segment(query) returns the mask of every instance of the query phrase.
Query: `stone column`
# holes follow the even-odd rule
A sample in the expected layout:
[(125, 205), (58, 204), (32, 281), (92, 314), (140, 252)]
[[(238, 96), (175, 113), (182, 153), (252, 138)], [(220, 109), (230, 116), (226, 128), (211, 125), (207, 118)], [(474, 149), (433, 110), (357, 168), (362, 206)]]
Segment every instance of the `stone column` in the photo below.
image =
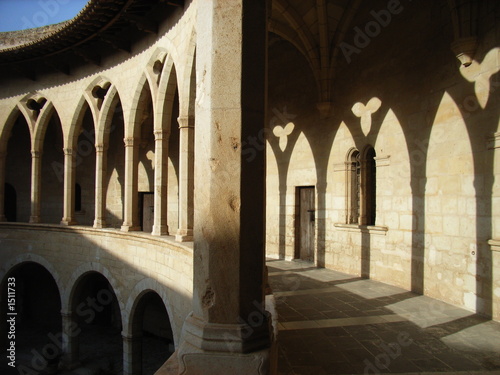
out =
[(40, 223), (41, 193), (41, 163), (42, 151), (31, 150), (32, 158), (31, 181), (31, 215), (29, 221), (31, 223)]
[(155, 140), (155, 164), (154, 177), (155, 181), (154, 196), (154, 221), (152, 233), (154, 235), (168, 235), (169, 231), (167, 222), (168, 202), (168, 153), (169, 131), (165, 130), (154, 130)]
[(264, 224), (265, 152), (259, 152), (248, 162), (242, 153), (242, 142), (262, 131), (265, 125), (266, 81), (266, 16), (267, 8), (265, 0), (205, 0), (197, 2), (197, 67), (198, 85), (195, 133), (195, 194), (193, 311), (185, 321), (185, 339), (178, 351), (179, 374), (268, 374), (270, 370), (270, 346), (273, 340), (269, 314), (264, 309)]
[(60, 225), (72, 225), (76, 224), (75, 217), (75, 165), (74, 160), (73, 149), (69, 148), (64, 148), (64, 176), (63, 217)]
[(96, 161), (95, 194), (95, 218), (93, 228), (102, 228), (106, 227), (106, 187), (104, 182), (106, 177), (107, 167), (107, 156), (106, 151), (104, 145), (98, 144), (95, 145), (96, 155)]
[(122, 335), (123, 345), (123, 375), (142, 375), (142, 336), (135, 335), (133, 336)]
[(2, 222), (6, 221), (5, 212), (4, 200), (5, 198), (5, 188), (6, 160), (6, 153), (2, 151), (0, 151), (0, 222)]
[(194, 117), (190, 116), (180, 116), (178, 120), (180, 132), (179, 179), (179, 227), (176, 236), (176, 241), (184, 242), (193, 240), (193, 229), (194, 209), (193, 205), (194, 193)]
[(81, 333), (81, 329), (73, 318), (71, 312), (62, 312), (62, 335), (61, 339), (62, 343), (62, 353), (61, 364), (64, 369), (73, 369), (79, 366), (79, 341), (78, 337)]
[(137, 164), (138, 156), (138, 144), (135, 138), (130, 137), (124, 138), (125, 150), (125, 174), (124, 221), (121, 230), (127, 232), (141, 230), (138, 221), (138, 194), (137, 190), (138, 182), (138, 168)]

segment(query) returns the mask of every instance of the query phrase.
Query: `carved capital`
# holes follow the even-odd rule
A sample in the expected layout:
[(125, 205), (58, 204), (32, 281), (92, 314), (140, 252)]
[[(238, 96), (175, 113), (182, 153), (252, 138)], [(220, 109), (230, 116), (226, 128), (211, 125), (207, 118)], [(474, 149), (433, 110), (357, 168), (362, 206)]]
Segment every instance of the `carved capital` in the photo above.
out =
[(42, 151), (35, 150), (31, 150), (32, 159), (33, 158), (40, 158), (42, 154)]
[(177, 119), (179, 125), (179, 129), (186, 128), (194, 128), (195, 121), (195, 117), (193, 116), (179, 116)]
[(105, 148), (103, 144), (95, 144), (95, 147), (96, 153), (103, 153)]
[(69, 156), (73, 155), (73, 149), (71, 148), (63, 148), (64, 155), (69, 155)]
[(136, 143), (136, 138), (132, 137), (126, 137), (128, 138), (124, 138), (124, 143), (125, 147), (133, 147)]
[(166, 130), (155, 130), (154, 133), (155, 140), (158, 141), (169, 138), (170, 132)]

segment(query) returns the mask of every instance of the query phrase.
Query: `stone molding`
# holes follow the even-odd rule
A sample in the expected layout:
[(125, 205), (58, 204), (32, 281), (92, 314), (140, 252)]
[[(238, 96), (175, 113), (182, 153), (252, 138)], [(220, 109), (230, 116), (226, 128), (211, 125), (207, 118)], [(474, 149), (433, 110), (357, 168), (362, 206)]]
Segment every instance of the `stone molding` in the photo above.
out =
[(384, 235), (388, 232), (389, 228), (385, 226), (366, 225), (350, 224), (340, 223), (336, 223), (335, 222), (334, 227), (340, 230), (354, 231), (364, 233), (366, 233)]

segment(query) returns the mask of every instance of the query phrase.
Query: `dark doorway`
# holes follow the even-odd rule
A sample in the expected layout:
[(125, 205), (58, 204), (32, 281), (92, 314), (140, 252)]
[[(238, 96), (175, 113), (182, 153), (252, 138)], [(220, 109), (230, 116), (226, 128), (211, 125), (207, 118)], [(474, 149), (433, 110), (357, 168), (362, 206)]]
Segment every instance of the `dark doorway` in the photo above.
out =
[(298, 187), (296, 192), (297, 202), (296, 231), (296, 243), (295, 258), (308, 261), (314, 261), (315, 235), (315, 187)]
[(150, 192), (140, 192), (139, 195), (140, 220), (142, 231), (151, 233), (153, 228), (154, 220), (154, 193)]

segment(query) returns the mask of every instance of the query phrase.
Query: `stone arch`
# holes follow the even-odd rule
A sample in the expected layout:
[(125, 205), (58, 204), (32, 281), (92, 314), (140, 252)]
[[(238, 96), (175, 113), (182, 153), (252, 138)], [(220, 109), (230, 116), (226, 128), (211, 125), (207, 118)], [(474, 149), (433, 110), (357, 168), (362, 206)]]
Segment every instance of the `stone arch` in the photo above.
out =
[[(17, 102), (8, 115), (1, 129), (0, 138), (0, 221), (5, 219), (6, 192), (5, 190), (7, 182), (11, 183), (18, 192), (23, 191), (20, 195), (25, 199), (30, 197), (30, 185), (31, 160), (32, 128), (21, 110), (22, 106)], [(23, 213), (17, 216), (18, 220), (21, 216), (23, 222), (28, 220), (30, 213), (30, 206), (28, 202), (20, 204), (17, 208)], [(9, 149), (9, 144), (12, 137), (21, 136), (22, 133), (22, 146), (18, 143), (14, 149)], [(12, 171), (19, 171), (19, 166), (23, 167), (23, 172), (15, 174), (15, 184), (12, 180)], [(17, 122), (22, 123), (22, 128), (18, 126), (14, 126)], [(21, 159), (18, 155), (22, 155)]]
[(160, 296), (164, 304), (168, 314), (174, 335), (175, 342), (177, 345), (181, 329), (172, 318), (174, 317), (168, 293), (166, 292), (166, 288), (156, 280), (149, 278), (145, 278), (135, 285), (129, 296), (124, 309), (124, 313), (127, 317), (127, 324), (123, 326), (123, 334), (129, 336), (133, 334), (133, 316), (135, 315), (137, 306), (142, 296), (149, 292), (154, 292)]
[[(40, 113), (36, 121), (32, 139), (32, 146), (33, 150), (38, 151), (42, 151), (42, 147), (44, 140), (45, 135), (49, 122), (54, 114), (58, 114), (52, 102), (49, 101), (45, 104)], [(63, 130), (61, 127), (61, 131), (63, 134)]]
[[(72, 274), (65, 293), (64, 302), (61, 308), (61, 312), (66, 322), (66, 326), (71, 328), (62, 334), (67, 338), (67, 350), (68, 360), (75, 361), (85, 358), (95, 362), (96, 366), (103, 368), (113, 368), (120, 369), (123, 364), (123, 354), (124, 350), (121, 333), (123, 327), (126, 323), (126, 317), (123, 313), (123, 303), (120, 297), (120, 290), (115, 279), (107, 268), (98, 263), (90, 262), (79, 266)], [(106, 340), (106, 347), (100, 347), (94, 344), (96, 339), (101, 340)]]
[(335, 223), (346, 223), (347, 206), (345, 206), (346, 196), (346, 163), (351, 153), (357, 150), (354, 138), (349, 128), (343, 120), (339, 126), (332, 144), (329, 156), (327, 179), (327, 183), (329, 187), (328, 193), (332, 195), (332, 199), (340, 203), (336, 205), (330, 205), (329, 209), (330, 213), (328, 216), (332, 222), (331, 225)]
[(190, 34), (188, 47), (186, 55), (186, 64), (184, 64), (182, 73), (178, 79), (179, 85), (179, 92), (180, 116), (194, 116), (195, 109), (196, 89), (196, 31), (194, 26)]
[[(42, 112), (43, 111), (47, 110), (47, 100), (44, 96), (37, 92), (26, 94), (17, 104), (19, 109), (23, 115), (29, 127), (32, 140), (32, 144), (34, 144), (35, 134), (36, 128), (36, 124)], [(41, 105), (43, 105), (42, 109), (38, 113), (34, 110), (30, 109), (28, 103), (32, 102), (33, 101)], [(50, 115), (48, 118), (50, 119)]]
[[(317, 177), (315, 160), (313, 156), (313, 152), (309, 141), (304, 133), (300, 132), (290, 157), (289, 164), (295, 168), (289, 169), (287, 175), (285, 199), (286, 203), (286, 228), (288, 228), (286, 235), (294, 240), (287, 242), (285, 253), (285, 257), (290, 259), (295, 257), (295, 240), (296, 214), (295, 210), (296, 204), (296, 187), (305, 187), (314, 186), (317, 194)], [(314, 201), (317, 202), (317, 196)]]
[(67, 282), (67, 286), (61, 294), (62, 303), (61, 306), (63, 312), (66, 313), (71, 312), (72, 301), (74, 300), (76, 290), (80, 281), (88, 274), (94, 272), (103, 276), (110, 284), (117, 298), (121, 313), (121, 317), (124, 327), (127, 318), (124, 314), (122, 295), (118, 282), (108, 268), (99, 263), (93, 262), (88, 262), (81, 265), (74, 270)]
[(146, 66), (145, 73), (150, 88), (151, 96), (153, 99), (153, 109), (156, 104), (156, 99), (158, 95), (158, 86), (161, 79), (163, 69), (168, 53), (165, 48), (160, 47), (155, 50), (151, 57)]
[(111, 85), (108, 90), (108, 91), (97, 116), (96, 127), (96, 144), (104, 145), (106, 146), (109, 142), (109, 135), (111, 131), (110, 127), (114, 116), (115, 111), (119, 102), (121, 102), (121, 99), (117, 90), (115, 86)]
[(111, 85), (110, 81), (107, 78), (99, 76), (99, 77), (94, 78), (83, 92), (76, 106), (70, 125), (68, 134), (65, 140), (65, 147), (71, 148), (75, 148), (77, 143), (79, 134), (84, 116), (87, 110), (90, 109), (93, 118), (95, 135), (97, 132), (97, 126), (99, 119), (100, 106), (102, 106), (102, 99), (101, 101), (92, 94), (97, 87), (103, 88), (108, 91)]
[(170, 133), (171, 129), (171, 117), (175, 94), (177, 89), (177, 75), (174, 61), (170, 55), (167, 55), (163, 68), (162, 74), (158, 86), (158, 94), (154, 116), (154, 130), (157, 131), (162, 130)]
[[(5, 122), (1, 128), (0, 135), (0, 152), (5, 152), (7, 148), (9, 138), (11, 134), (12, 129), (17, 119), (22, 112), (18, 104), (16, 104), (9, 113)], [(28, 126), (29, 128), (29, 123)], [(31, 133), (31, 128), (30, 131)]]
[(25, 254), (20, 254), (12, 258), (4, 264), (2, 266), (0, 269), (0, 280), (2, 283), (6, 275), (10, 273), (13, 269), (22, 264), (30, 262), (35, 263), (41, 266), (47, 270), (54, 280), (58, 288), (59, 293), (61, 298), (61, 307), (63, 303), (63, 295), (64, 287), (58, 272), (52, 264), (42, 256), (32, 253), (23, 253)]
[(478, 273), (475, 254), (477, 250), (476, 235), (476, 189), (474, 185), (475, 172), (473, 156), (469, 135), (460, 110), (451, 96), (445, 92), (439, 106), (431, 129), (427, 154), (425, 196), (425, 237), (423, 246), (425, 246), (424, 269), (424, 292), (430, 296), (475, 310), (477, 302), (476, 279)]
[(145, 73), (140, 77), (135, 89), (130, 107), (131, 109), (127, 115), (128, 120), (125, 123), (125, 137), (132, 137), (136, 138), (140, 137), (140, 130), (142, 122), (142, 117), (145, 111), (145, 101), (148, 96), (151, 96), (151, 100), (154, 101), (153, 94), (148, 83), (147, 74)]

